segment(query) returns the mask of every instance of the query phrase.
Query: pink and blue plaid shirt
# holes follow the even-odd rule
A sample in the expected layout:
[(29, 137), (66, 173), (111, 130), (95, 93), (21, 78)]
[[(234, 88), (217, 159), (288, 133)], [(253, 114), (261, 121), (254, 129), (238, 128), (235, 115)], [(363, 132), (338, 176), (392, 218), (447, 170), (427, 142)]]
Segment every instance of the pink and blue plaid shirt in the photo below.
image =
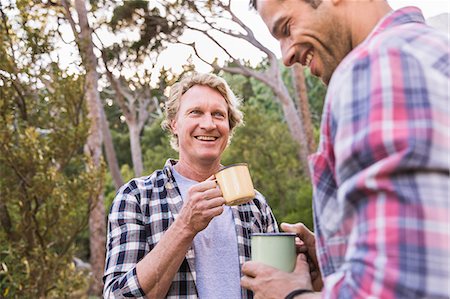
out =
[(334, 73), (328, 89), (323, 116), (319, 152), (309, 157), (313, 174), (315, 227), (319, 261), (325, 281), (323, 292), (325, 298), (450, 298), (450, 223), (449, 196), (450, 115), (449, 111), (450, 65), (449, 39), (444, 35), (427, 26), (419, 9), (408, 7), (390, 13), (379, 23), (366, 40), (345, 58)]

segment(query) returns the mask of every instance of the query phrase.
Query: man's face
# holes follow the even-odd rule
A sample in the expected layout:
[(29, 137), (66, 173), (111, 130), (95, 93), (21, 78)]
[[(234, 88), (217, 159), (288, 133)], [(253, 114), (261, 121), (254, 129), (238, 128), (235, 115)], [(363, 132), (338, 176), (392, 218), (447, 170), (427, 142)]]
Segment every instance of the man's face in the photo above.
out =
[(272, 34), (280, 43), (284, 65), (290, 66), (297, 62), (309, 67), (314, 75), (320, 77), (325, 84), (328, 84), (334, 71), (340, 62), (351, 49), (350, 35), (346, 34), (345, 27), (341, 19), (337, 17), (335, 6), (331, 1), (327, 0), (323, 1), (315, 10), (310, 4), (300, 0), (257, 0), (257, 8), (259, 13)]
[(202, 163), (200, 164), (220, 162), (221, 155), (227, 146), (230, 132), (228, 111), (228, 107), (226, 102), (222, 95), (216, 90), (207, 86), (199, 85), (194, 85), (181, 97), (180, 106), (176, 118), (172, 121), (171, 126), (174, 134), (178, 135), (180, 161), (183, 160), (192, 163)]

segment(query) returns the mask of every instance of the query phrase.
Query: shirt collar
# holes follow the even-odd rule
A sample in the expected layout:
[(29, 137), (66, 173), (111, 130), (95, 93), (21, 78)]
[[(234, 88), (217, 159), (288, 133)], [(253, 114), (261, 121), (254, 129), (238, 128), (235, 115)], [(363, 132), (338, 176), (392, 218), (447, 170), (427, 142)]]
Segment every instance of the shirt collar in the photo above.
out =
[(163, 168), (163, 172), (167, 177), (169, 181), (173, 182), (175, 181), (174, 176), (172, 171), (172, 167), (176, 165), (178, 161), (179, 160), (171, 159), (169, 158), (165, 163), (164, 167)]
[(375, 36), (389, 28), (408, 23), (415, 22), (421, 23), (425, 23), (424, 17), (420, 9), (416, 7), (410, 6), (393, 11), (389, 13), (380, 20), (366, 39), (369, 40)]

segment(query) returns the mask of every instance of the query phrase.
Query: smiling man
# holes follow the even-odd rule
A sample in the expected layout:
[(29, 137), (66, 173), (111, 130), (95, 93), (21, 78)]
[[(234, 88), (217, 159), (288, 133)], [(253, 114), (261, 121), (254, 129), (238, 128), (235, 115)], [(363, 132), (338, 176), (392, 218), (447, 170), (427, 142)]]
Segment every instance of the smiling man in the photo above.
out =
[(301, 224), (291, 225), (281, 224), (283, 230), (297, 233), (304, 243), (300, 247), (296, 270), (292, 273), (285, 273), (255, 262), (244, 263), (242, 285), (254, 291), (256, 298), (450, 298), (450, 212), (449, 208), (450, 182), (449, 172), (450, 134), (449, 88), (450, 80), (450, 51), (448, 37), (425, 24), (423, 15), (417, 7), (407, 7), (393, 11), (385, 0), (253, 0), (253, 4), (273, 35), (280, 43), (284, 64), (288, 66), (299, 63), (310, 68), (312, 73), (322, 79), (328, 86), (322, 117), (320, 145), (318, 151), (309, 158), (314, 190), (314, 235)]
[(151, 176), (133, 179), (120, 189), (112, 205), (108, 220), (108, 238), (106, 264), (104, 278), (104, 298), (138, 297), (159, 298), (252, 298), (252, 292), (240, 287), (241, 265), (250, 258), (250, 234), (254, 232), (277, 232), (278, 227), (270, 208), (259, 191), (251, 202), (237, 206), (226, 206), (220, 190), (213, 179), (214, 174), (221, 168), (221, 156), (231, 139), (234, 129), (242, 123), (242, 114), (239, 108), (239, 102), (224, 80), (212, 74), (192, 74), (173, 86), (165, 106), (165, 120), (162, 126), (171, 133), (171, 144), (179, 153), (178, 160), (169, 159), (163, 169), (155, 171)]

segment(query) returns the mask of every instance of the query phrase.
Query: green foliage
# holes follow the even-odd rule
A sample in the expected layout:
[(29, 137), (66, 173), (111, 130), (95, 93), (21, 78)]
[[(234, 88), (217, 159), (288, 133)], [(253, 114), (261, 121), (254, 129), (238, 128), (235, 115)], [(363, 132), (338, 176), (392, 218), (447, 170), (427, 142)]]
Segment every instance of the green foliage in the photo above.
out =
[[(82, 152), (88, 133), (89, 124), (83, 98), (84, 77), (69, 76), (58, 68), (57, 63), (49, 63), (49, 43), (46, 37), (27, 25), (26, 21), (33, 18), (27, 13), (34, 10), (26, 6), (33, 4), (28, 1), (16, 1), (23, 11), (14, 21), (22, 22), (20, 29), (12, 30), (5, 15), (0, 29), (0, 36), (5, 38), (1, 44), (0, 75), (0, 219), (0, 297), (15, 298), (58, 298), (67, 297), (75, 291), (87, 287), (87, 274), (76, 269), (72, 259), (76, 250), (75, 238), (87, 226), (89, 211), (89, 198), (100, 191), (102, 174), (88, 170), (92, 164)], [(20, 39), (24, 41), (25, 47), (12, 48)]]
[(124, 1), (122, 4), (115, 7), (109, 25), (114, 32), (121, 30), (129, 34), (131, 29), (139, 33), (139, 39), (133, 41), (129, 40), (123, 40), (124, 45), (116, 44), (106, 52), (109, 60), (117, 53), (127, 48), (131, 49), (134, 53), (140, 62), (142, 52), (149, 53), (152, 51), (160, 51), (164, 42), (174, 41), (178, 36), (182, 34), (184, 27), (184, 15), (180, 13), (181, 5), (180, 1), (175, 1), (173, 4), (166, 1), (158, 1), (157, 5), (150, 8), (150, 1)]
[[(111, 206), (113, 200), (118, 190), (114, 187), (113, 181), (109, 171), (105, 177), (105, 186), (104, 190), (105, 198), (104, 196), (106, 214), (107, 213), (109, 213), (109, 210)], [(127, 164), (123, 164), (121, 168), (121, 174), (125, 182), (129, 181), (130, 180), (134, 177), (134, 172), (132, 168)], [(87, 245), (88, 239), (89, 238), (85, 238), (85, 241)]]
[(143, 156), (145, 173), (148, 174), (152, 173), (155, 169), (161, 169), (164, 165), (167, 159), (172, 158), (178, 158), (178, 153), (172, 149), (170, 145), (168, 132), (163, 131), (161, 127), (162, 117), (161, 119), (154, 121), (150, 127), (145, 128), (142, 139), (142, 145), (144, 153), (144, 158)]
[[(271, 89), (266, 85), (260, 81), (254, 78), (249, 78), (242, 75), (232, 75), (225, 73), (221, 76), (226, 80), (237, 97), (242, 100), (244, 106), (256, 106), (261, 107), (264, 111), (264, 113), (268, 113), (279, 121), (283, 121), (284, 120), (282, 109), (278, 102), (274, 100), (274, 95)], [(246, 121), (246, 118), (243, 119)]]
[(255, 187), (266, 197), (279, 223), (285, 221), (303, 222), (309, 226), (312, 222), (311, 213), (311, 187), (307, 180), (302, 177), (300, 164), (296, 154), (296, 144), (292, 139), (285, 123), (281, 122), (275, 115), (268, 113), (259, 106), (246, 106), (244, 110), (245, 114), (246, 125), (237, 131), (229, 147), (224, 154), (222, 162), (226, 165), (241, 162), (248, 162)]
[[(245, 114), (245, 126), (238, 129), (229, 147), (225, 151), (222, 161), (224, 165), (241, 162), (248, 162), (255, 187), (266, 197), (279, 223), (283, 221), (298, 222), (303, 222), (312, 229), (311, 190), (310, 183), (303, 177), (297, 156), (296, 144), (292, 139), (282, 116), (280, 107), (275, 104), (271, 94), (266, 86), (255, 80), (237, 76), (225, 76), (236, 95), (244, 100), (243, 110)], [(145, 129), (142, 139), (142, 146), (145, 150), (144, 157), (145, 173), (149, 174), (157, 169), (161, 169), (168, 158), (175, 158), (179, 155), (170, 147), (168, 135), (160, 128), (160, 121), (156, 121), (150, 126)], [(252, 87), (253, 91), (249, 92), (246, 79)], [(249, 95), (251, 98), (244, 98), (243, 94)]]
[(81, 151), (87, 136), (87, 123), (84, 118), (85, 112), (82, 106), (82, 78), (60, 78), (53, 93), (40, 97), (38, 102), (26, 101), (28, 120), (21, 119), (14, 111), (17, 96), (9, 82), (5, 82), (0, 104), (0, 167), (2, 171), (0, 183), (3, 204), (2, 219), (10, 219), (8, 224), (0, 229), (2, 272), (0, 279), (0, 288), (12, 298), (20, 294), (28, 298), (49, 297), (59, 297), (75, 290), (85, 283), (85, 274), (77, 271), (72, 262), (77, 234), (86, 227), (89, 211), (88, 199), (95, 190), (100, 174), (86, 171), (85, 166), (88, 162)]
[[(250, 164), (252, 175), (256, 188), (265, 195), (279, 223), (284, 221), (293, 223), (301, 221), (305, 223), (312, 231), (313, 227), (312, 212), (312, 187), (309, 181), (302, 176), (301, 165), (296, 154), (298, 145), (292, 139), (287, 126), (285, 122), (281, 106), (274, 99), (274, 94), (268, 86), (253, 78), (247, 78), (241, 75), (223, 74), (225, 78), (237, 96), (244, 99), (245, 127), (239, 128), (229, 148), (224, 155), (223, 164), (230, 164), (245, 160)], [(316, 86), (319, 82), (315, 81), (308, 71), (306, 75), (314, 92), (309, 94), (309, 100), (315, 103), (315, 108), (322, 109), (321, 105), (316, 104), (324, 101), (320, 98), (322, 89)], [(283, 77), (288, 87), (292, 86), (290, 72), (284, 67)], [(251, 91), (247, 90), (250, 84)], [(320, 121), (320, 111), (318, 113)]]
[(320, 125), (321, 118), (326, 92), (327, 90), (324, 84), (319, 78), (312, 75), (309, 68), (305, 68), (305, 76), (308, 93), (309, 104), (313, 122), (314, 125), (317, 129)]

